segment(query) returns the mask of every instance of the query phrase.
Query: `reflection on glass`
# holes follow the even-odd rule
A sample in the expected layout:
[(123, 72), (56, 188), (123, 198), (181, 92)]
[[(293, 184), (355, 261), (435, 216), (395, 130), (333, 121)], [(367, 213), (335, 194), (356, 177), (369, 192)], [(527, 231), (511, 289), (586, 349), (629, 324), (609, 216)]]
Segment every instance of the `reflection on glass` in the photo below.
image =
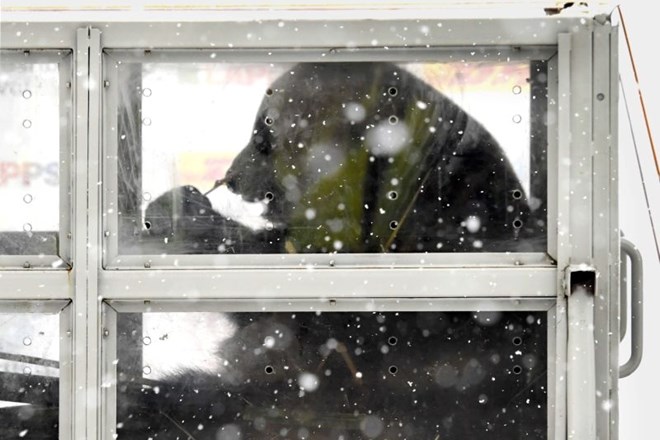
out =
[(547, 439), (546, 314), (534, 312), (496, 312), (352, 313), (153, 313), (120, 315), (118, 357), (118, 438), (143, 438), (248, 439), (292, 438), (297, 439), (447, 439), (452, 438)]
[(120, 253), (321, 253), (545, 251), (545, 145), (546, 79), (544, 62), (424, 63), (313, 63), (285, 64), (187, 63), (123, 63), (117, 65), (122, 86), (118, 110)]
[(54, 314), (0, 314), (0, 421), (0, 439), (28, 438), (54, 440), (58, 438), (59, 390), (59, 316)]
[(0, 117), (0, 204), (7, 208), (0, 218), (0, 254), (37, 254), (57, 255), (57, 232), (60, 225), (59, 190), (60, 131), (64, 120), (60, 112), (60, 79), (57, 63), (34, 63), (28, 54), (19, 58), (2, 51), (3, 58), (0, 64), (0, 99), (2, 106)]

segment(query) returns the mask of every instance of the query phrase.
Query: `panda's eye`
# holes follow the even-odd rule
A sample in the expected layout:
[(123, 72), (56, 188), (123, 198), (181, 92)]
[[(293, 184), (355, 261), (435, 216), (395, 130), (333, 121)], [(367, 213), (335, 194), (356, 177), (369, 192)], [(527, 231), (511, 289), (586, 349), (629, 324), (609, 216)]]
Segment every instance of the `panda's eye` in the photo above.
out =
[(271, 147), (270, 142), (269, 142), (260, 135), (256, 135), (253, 139), (254, 145), (257, 151), (261, 153), (267, 153), (271, 151)]

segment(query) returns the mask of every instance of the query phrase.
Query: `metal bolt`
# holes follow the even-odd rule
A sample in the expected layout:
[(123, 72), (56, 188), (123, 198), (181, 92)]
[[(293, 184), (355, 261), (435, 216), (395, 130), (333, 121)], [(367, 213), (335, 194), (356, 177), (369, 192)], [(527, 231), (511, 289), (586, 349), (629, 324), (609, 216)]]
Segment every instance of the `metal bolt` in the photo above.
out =
[(602, 101), (605, 99), (605, 95), (602, 93), (598, 93), (596, 96), (597, 100)]
[(335, 265), (335, 261), (334, 260), (330, 260), (329, 262), (329, 266), (332, 267), (336, 266)]
[(106, 88), (110, 86), (110, 81), (108, 80), (104, 80), (104, 83), (103, 83)]
[(30, 262), (26, 261), (25, 263), (24, 261), (23, 268), (28, 269), (31, 267), (31, 266)]
[(110, 333), (108, 329), (103, 329), (103, 335), (104, 337), (108, 337)]
[(145, 262), (144, 265), (144, 267), (148, 269), (151, 268), (151, 263), (149, 262)]
[(70, 239), (72, 238), (72, 233), (70, 232), (67, 233), (67, 238)]
[(329, 302), (331, 306), (336, 306), (336, 301), (335, 299), (331, 299)]
[(105, 232), (104, 230), (104, 236), (106, 237), (110, 237), (111, 234), (110, 231), (106, 230)]
[(71, 84), (72, 85), (70, 81), (67, 81), (65, 84), (66, 88), (71, 88)]

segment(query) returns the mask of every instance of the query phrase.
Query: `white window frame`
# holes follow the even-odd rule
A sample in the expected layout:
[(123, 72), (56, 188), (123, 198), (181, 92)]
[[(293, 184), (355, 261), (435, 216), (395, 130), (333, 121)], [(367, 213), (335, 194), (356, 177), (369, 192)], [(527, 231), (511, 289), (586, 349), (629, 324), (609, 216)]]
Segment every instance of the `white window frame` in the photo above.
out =
[[(439, 20), (325, 21), (316, 20), (208, 23), (70, 23), (1, 23), (2, 48), (29, 50), (64, 49), (73, 50), (73, 124), (71, 173), (72, 197), (63, 209), (73, 213), (71, 220), (73, 268), (71, 272), (3, 267), (0, 271), (0, 310), (9, 310), (16, 301), (72, 300), (62, 319), (60, 439), (111, 439), (114, 431), (113, 380), (110, 360), (116, 347), (116, 311), (164, 309), (261, 311), (266, 303), (271, 310), (296, 310), (313, 305), (322, 310), (362, 310), (370, 305), (388, 310), (465, 310), (491, 308), (532, 310), (542, 304), (555, 321), (548, 342), (549, 365), (548, 438), (565, 440), (575, 428), (580, 438), (618, 439), (617, 424), (619, 243), (617, 189), (617, 29), (603, 18), (546, 18), (530, 19), (459, 19)], [(409, 53), (408, 45), (456, 50), (472, 46), (498, 48), (548, 47), (557, 51), (549, 63), (549, 111), (555, 113), (548, 126), (548, 250), (546, 254), (440, 254), (421, 264), (418, 256), (312, 256), (313, 271), (292, 260), (273, 268), (264, 267), (272, 261), (213, 256), (206, 260), (192, 256), (186, 267), (173, 270), (173, 261), (165, 261), (162, 267), (147, 269), (143, 260), (132, 261), (127, 267), (112, 266), (112, 246), (106, 245), (105, 228), (112, 234), (112, 219), (103, 222), (110, 169), (103, 170), (103, 153), (113, 146), (103, 134), (109, 102), (103, 67), (103, 50), (162, 49), (177, 51), (226, 47), (247, 50), (268, 48), (316, 50), (334, 48), (341, 56), (360, 57), (360, 51), (342, 49), (349, 40), (367, 48), (374, 37), (397, 53)], [(598, 273), (594, 304), (594, 360), (568, 353), (575, 330), (568, 326), (568, 312), (578, 306), (565, 280), (574, 268)], [(593, 386), (577, 396), (566, 384), (585, 375), (593, 381)], [(425, 35), (416, 31), (423, 25), (434, 31)], [(609, 402), (615, 403), (608, 412), (600, 410)], [(25, 42), (16, 32), (31, 36)], [(576, 368), (567, 371), (569, 359)]]

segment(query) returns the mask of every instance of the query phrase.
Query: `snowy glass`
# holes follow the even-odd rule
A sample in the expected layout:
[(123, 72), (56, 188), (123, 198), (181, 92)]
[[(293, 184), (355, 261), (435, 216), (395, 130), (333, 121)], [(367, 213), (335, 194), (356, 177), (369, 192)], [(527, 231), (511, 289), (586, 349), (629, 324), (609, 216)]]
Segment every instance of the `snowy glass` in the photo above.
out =
[(478, 62), (455, 61), (400, 63), (371, 62), (297, 63), (250, 63), (212, 59), (202, 62), (174, 62), (163, 55), (149, 54), (115, 63), (121, 89), (117, 94), (117, 126), (111, 128), (117, 144), (117, 179), (117, 204), (107, 214), (119, 216), (119, 254), (262, 253), (501, 252), (544, 252), (546, 248), (546, 137), (547, 127), (546, 64), (540, 61)]
[(118, 328), (117, 434), (122, 438), (135, 438), (256, 439), (286, 438), (297, 439), (380, 439), (393, 438), (426, 439), (452, 438), (547, 439), (547, 316), (544, 312), (467, 312), (215, 313), (169, 313), (119, 314)]
[[(0, 218), (0, 255), (58, 255), (58, 233), (60, 226), (60, 135), (67, 130), (67, 118), (62, 109), (60, 82), (60, 68), (54, 56), (3, 50), (0, 54), (0, 99), (2, 111), (0, 115), (0, 204), (5, 207)], [(65, 54), (58, 54), (57, 58), (62, 58)]]
[(59, 314), (18, 313), (12, 314), (0, 313), (0, 421), (0, 438), (6, 439), (29, 438), (54, 440), (58, 438), (59, 394)]

